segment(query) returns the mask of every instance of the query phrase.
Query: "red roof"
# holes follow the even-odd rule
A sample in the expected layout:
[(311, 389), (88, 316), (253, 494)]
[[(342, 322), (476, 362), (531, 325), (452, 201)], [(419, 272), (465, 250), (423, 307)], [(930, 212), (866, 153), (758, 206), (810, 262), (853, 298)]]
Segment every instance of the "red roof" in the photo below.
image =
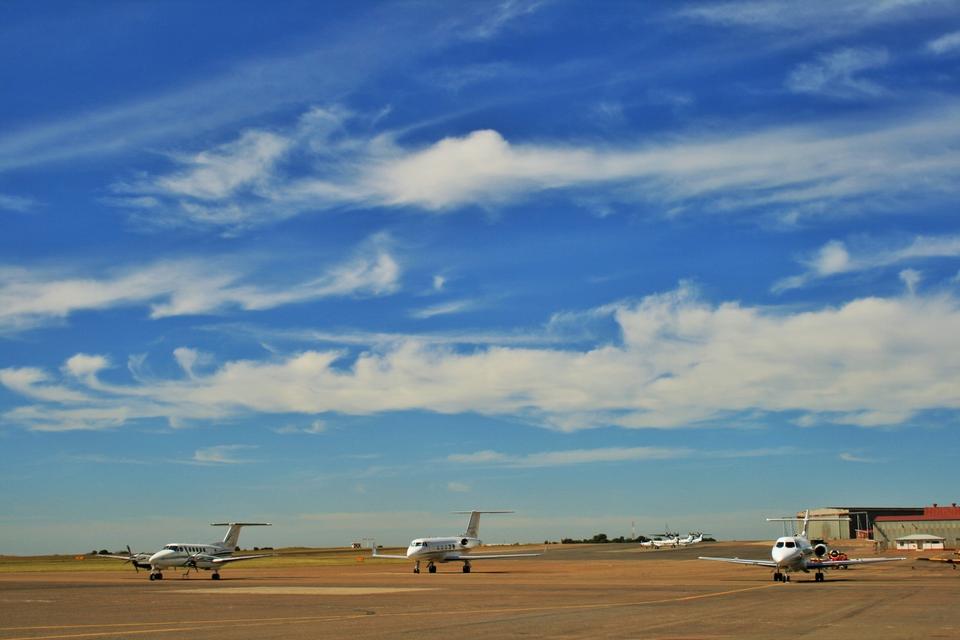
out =
[(924, 507), (923, 515), (882, 516), (876, 516), (875, 521), (883, 522), (906, 521), (925, 521), (960, 520), (960, 507), (955, 505), (948, 506), (936, 506)]

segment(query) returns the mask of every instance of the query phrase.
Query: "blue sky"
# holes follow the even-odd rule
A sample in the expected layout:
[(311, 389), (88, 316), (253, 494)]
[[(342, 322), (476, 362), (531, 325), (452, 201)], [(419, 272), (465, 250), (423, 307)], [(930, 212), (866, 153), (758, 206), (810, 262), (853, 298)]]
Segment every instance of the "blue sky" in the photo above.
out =
[(277, 526), (244, 534), (245, 544), (343, 544), (367, 536), (388, 543), (461, 530), (462, 508), (516, 509), (483, 527), (490, 542), (659, 531), (705, 529), (721, 537), (771, 537), (761, 517), (832, 504), (918, 505), (952, 501), (960, 415), (960, 242), (956, 205), (960, 182), (960, 9), (941, 1), (591, 3), (511, 0), (506, 2), (290, 3), (3, 3), (0, 22), (0, 272), (0, 552), (21, 553), (157, 546), (173, 539), (205, 540), (210, 521), (268, 519)]

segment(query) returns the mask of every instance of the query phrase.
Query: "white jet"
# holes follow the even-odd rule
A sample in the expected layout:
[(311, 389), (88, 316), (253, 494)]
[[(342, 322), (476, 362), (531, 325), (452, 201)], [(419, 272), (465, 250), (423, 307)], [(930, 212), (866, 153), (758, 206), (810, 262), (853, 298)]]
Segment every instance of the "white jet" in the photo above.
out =
[[(809, 509), (804, 514), (802, 531), (799, 535), (779, 537), (771, 549), (771, 560), (756, 560), (736, 558), (700, 557), (700, 560), (718, 561), (774, 568), (773, 581), (790, 582), (789, 572), (801, 571), (805, 573), (815, 570), (815, 581), (825, 581), (823, 569), (841, 567), (858, 564), (865, 564), (905, 560), (905, 557), (893, 557), (835, 560), (828, 559), (828, 546), (820, 541), (813, 546), (807, 538), (807, 525), (809, 521), (838, 520), (849, 520), (849, 518), (823, 517), (809, 517)], [(798, 518), (767, 518), (768, 522), (798, 521)]]
[(270, 556), (274, 554), (235, 556), (231, 555), (237, 546), (240, 531), (243, 526), (271, 526), (271, 523), (212, 523), (211, 526), (229, 526), (227, 533), (222, 541), (210, 543), (170, 543), (154, 553), (134, 553), (127, 546), (128, 556), (103, 554), (99, 556), (121, 559), (131, 563), (138, 572), (141, 567), (151, 569), (149, 576), (150, 581), (163, 579), (163, 569), (185, 568), (188, 576), (190, 569), (212, 571), (211, 579), (220, 580), (219, 568), (228, 563)]
[(539, 553), (499, 554), (482, 555), (471, 552), (482, 545), (482, 541), (478, 538), (480, 514), (491, 514), (514, 513), (510, 511), (458, 511), (457, 514), (471, 514), (466, 532), (458, 536), (418, 538), (411, 541), (404, 555), (387, 555), (378, 553), (376, 544), (373, 545), (373, 557), (381, 558), (408, 559), (415, 561), (413, 572), (419, 574), (421, 561), (426, 561), (428, 573), (436, 573), (436, 563), (463, 562), (462, 573), (471, 573), (471, 560), (529, 557), (543, 555)]
[(700, 532), (690, 532), (686, 537), (678, 540), (678, 543), (682, 546), (686, 546), (698, 544), (704, 541), (704, 533)]

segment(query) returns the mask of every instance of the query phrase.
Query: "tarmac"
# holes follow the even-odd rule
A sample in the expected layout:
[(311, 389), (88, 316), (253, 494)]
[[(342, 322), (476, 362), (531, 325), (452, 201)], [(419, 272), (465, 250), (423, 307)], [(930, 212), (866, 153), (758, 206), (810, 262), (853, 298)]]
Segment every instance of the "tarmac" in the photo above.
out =
[(184, 577), (168, 570), (163, 581), (150, 582), (145, 571), (136, 574), (129, 566), (108, 571), (0, 572), (0, 640), (41, 639), (155, 638), (230, 639), (369, 638), (667, 638), (675, 640), (697, 638), (959, 638), (960, 630), (960, 572), (947, 565), (912, 560), (828, 571), (824, 583), (814, 583), (813, 574), (795, 574), (789, 583), (773, 582), (768, 569), (696, 560), (697, 555), (767, 558), (770, 543), (711, 543), (673, 550), (650, 551), (635, 545), (550, 545), (544, 557), (474, 562), (472, 574), (462, 574), (460, 563), (440, 564), (436, 574), (413, 574), (410, 562), (371, 559), (356, 551), (346, 565), (255, 566), (256, 561), (226, 567), (216, 583), (205, 572)]

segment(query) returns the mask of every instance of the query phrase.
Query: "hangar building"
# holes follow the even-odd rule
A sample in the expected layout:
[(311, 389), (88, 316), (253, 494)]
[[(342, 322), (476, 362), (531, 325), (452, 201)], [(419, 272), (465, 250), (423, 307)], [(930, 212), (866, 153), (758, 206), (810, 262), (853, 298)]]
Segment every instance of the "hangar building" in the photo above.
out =
[(910, 539), (919, 540), (919, 536), (930, 538), (942, 538), (942, 547), (960, 549), (960, 508), (954, 503), (948, 506), (940, 506), (936, 504), (924, 508), (920, 515), (883, 515), (875, 518), (873, 537), (884, 548), (897, 548), (896, 540)]
[[(924, 515), (925, 509), (921, 507), (874, 507), (852, 506), (838, 506), (810, 510), (810, 516), (848, 518), (848, 521), (811, 521), (808, 526), (808, 538), (813, 539), (875, 539), (874, 532), (877, 521), (886, 518), (891, 519), (918, 517)], [(891, 545), (894, 538), (903, 534), (898, 534), (891, 537)], [(799, 512), (798, 517), (802, 519), (804, 512)], [(906, 533), (917, 533), (917, 531), (910, 531)]]

